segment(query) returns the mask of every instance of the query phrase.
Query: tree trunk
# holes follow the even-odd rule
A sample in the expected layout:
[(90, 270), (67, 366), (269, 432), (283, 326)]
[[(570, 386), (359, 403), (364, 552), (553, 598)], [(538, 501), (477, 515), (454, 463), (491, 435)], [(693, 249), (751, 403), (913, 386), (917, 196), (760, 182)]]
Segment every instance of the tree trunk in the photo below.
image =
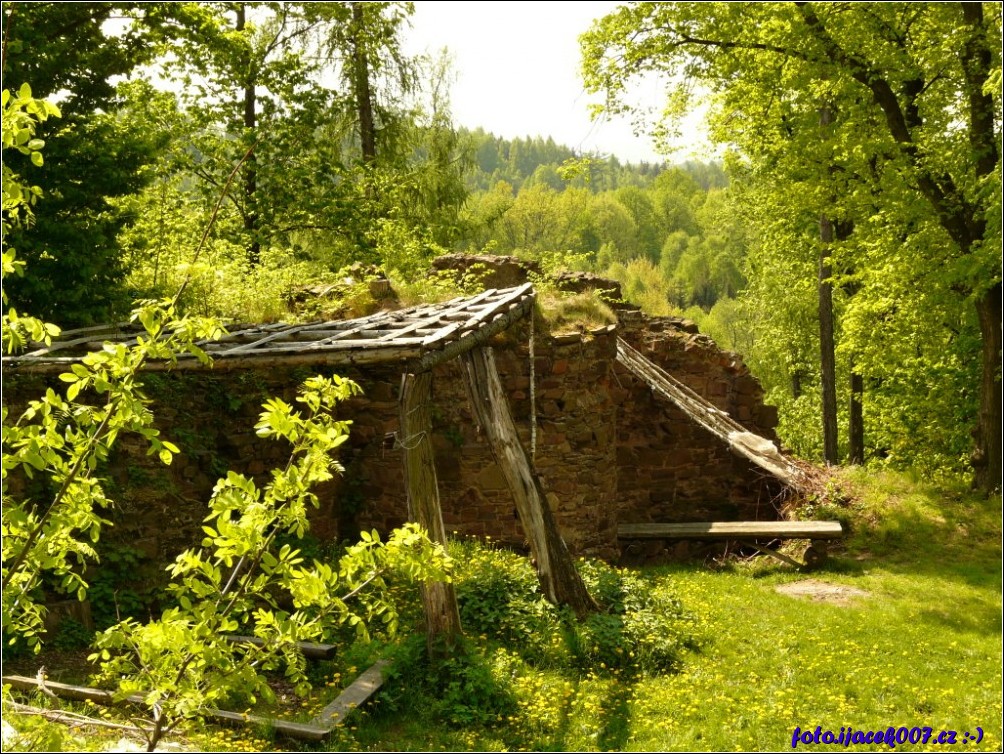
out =
[(367, 52), (363, 41), (364, 19), (363, 2), (352, 2), (353, 38), (352, 46), (353, 54), (355, 94), (359, 124), (362, 159), (365, 164), (373, 162), (376, 156), (375, 129)]
[(557, 605), (568, 605), (581, 617), (598, 608), (590, 596), (560, 535), (538, 478), (532, 469), (528, 455), (519, 440), (506, 397), (498, 377), (492, 349), (486, 347), (473, 349), (461, 356), (465, 383), (474, 414), (487, 439), (494, 458), (503, 473), (514, 499), (523, 529), (529, 543), (543, 593), (548, 600)]
[(831, 270), (829, 262), (831, 244), (833, 240), (833, 225), (827, 216), (823, 215), (819, 221), (821, 246), (819, 264), (819, 286), (820, 362), (822, 390), (822, 408), (824, 451), (824, 459), (828, 465), (839, 463), (838, 450), (836, 379), (835, 370), (835, 354)]
[(863, 412), (863, 377), (854, 371), (853, 361), (851, 365), (850, 384), (849, 430), (849, 463), (859, 465), (864, 463), (864, 435)]
[[(259, 264), (261, 248), (259, 233), (259, 218), (256, 205), (257, 183), (256, 154), (252, 151), (247, 157), (242, 168), (243, 174), (244, 207), (243, 216), (244, 231), (248, 239), (247, 254), (249, 263), (253, 266)], [(244, 132), (249, 144), (254, 143), (257, 125), (256, 112), (257, 99), (254, 73), (250, 70), (252, 61), (248, 58), (242, 61), (245, 77), (243, 95), (243, 122)], [(239, 3), (236, 13), (236, 32), (244, 31), (246, 27), (246, 8), (244, 3)]]
[[(832, 290), (832, 270), (830, 266), (831, 246), (834, 240), (834, 224), (825, 213), (820, 216), (819, 227), (821, 245), (819, 261), (818, 288), (820, 335), (820, 361), (822, 396), (822, 409), (824, 452), (824, 459), (827, 464), (835, 464), (839, 463), (838, 446), (836, 380)], [(820, 129), (826, 130), (832, 120), (832, 112), (830, 107), (824, 105), (819, 112)]]
[[(399, 404), (400, 412), (400, 442), (404, 449), (404, 467), (407, 492), (409, 518), (422, 526), (432, 541), (446, 546), (447, 542), (438, 493), (438, 485), (431, 439), (432, 424), (429, 405), (431, 394), (432, 372), (402, 375)], [(430, 654), (445, 648), (452, 648), (462, 631), (454, 584), (433, 582), (422, 585), (421, 590), (427, 633), (427, 643)]]
[(975, 472), (974, 486), (989, 494), (1002, 488), (1002, 409), (1001, 376), (1002, 342), (1002, 283), (998, 282), (977, 298), (976, 306), (980, 324), (982, 347), (981, 358), (982, 372), (978, 424), (974, 433), (976, 444), (972, 459)]

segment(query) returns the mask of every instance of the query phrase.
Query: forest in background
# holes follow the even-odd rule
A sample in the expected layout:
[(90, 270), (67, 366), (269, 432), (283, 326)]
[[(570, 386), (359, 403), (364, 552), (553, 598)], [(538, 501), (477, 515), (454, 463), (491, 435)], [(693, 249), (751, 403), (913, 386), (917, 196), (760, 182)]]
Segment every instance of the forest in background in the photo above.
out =
[[(750, 32), (738, 6), (641, 5), (607, 17), (583, 38), (588, 85), (608, 93), (615, 113), (617, 88), (630, 74), (612, 62), (640, 27), (655, 29), (632, 53), (652, 68), (673, 71), (695, 30), (734, 45), (708, 45), (687, 74), (707, 81), (718, 97), (716, 137), (734, 145), (724, 164), (630, 165), (602, 155), (582, 155), (547, 138), (501, 139), (486, 131), (456, 129), (450, 117), (448, 62), (403, 56), (400, 38), (414, 9), (409, 3), (5, 3), (4, 80), (11, 90), (28, 83), (34, 97), (54, 99), (62, 114), (39, 126), (45, 165), (15, 149), (4, 149), (4, 166), (41, 189), (30, 216), (6, 218), (4, 244), (27, 262), (27, 274), (4, 282), (12, 306), (69, 327), (122, 318), (136, 299), (168, 297), (190, 276), (182, 303), (189, 311), (247, 321), (286, 318), (289, 295), (305, 283), (340, 280), (339, 270), (356, 263), (380, 265), (398, 282), (421, 287), (431, 258), (448, 251), (509, 253), (613, 277), (622, 283), (625, 296), (651, 313), (690, 316), (723, 347), (740, 351), (780, 410), (782, 440), (804, 458), (861, 461), (917, 468), (926, 475), (974, 473), (987, 489), (1000, 483), (1000, 8), (984, 4), (870, 6), (837, 17), (825, 5), (812, 17), (781, 4), (759, 9), (776, 23)], [(866, 60), (844, 52), (864, 39), (876, 57)], [(819, 325), (823, 310), (830, 321), (829, 367)], [(204, 229), (211, 228), (203, 255), (193, 262)], [(896, 110), (906, 131), (887, 134)], [(997, 300), (997, 332), (984, 320)], [(887, 85), (887, 102), (872, 91), (877, 80)], [(820, 415), (836, 422), (828, 438)]]

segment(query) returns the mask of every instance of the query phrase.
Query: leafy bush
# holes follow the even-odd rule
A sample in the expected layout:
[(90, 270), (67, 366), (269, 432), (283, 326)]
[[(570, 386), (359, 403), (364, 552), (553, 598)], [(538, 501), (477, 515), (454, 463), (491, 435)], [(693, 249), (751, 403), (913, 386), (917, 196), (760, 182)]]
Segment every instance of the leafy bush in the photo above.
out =
[(544, 598), (537, 578), (527, 558), (493, 547), (489, 541), (483, 544), (475, 540), (451, 543), (451, 556), (458, 567), (455, 576), (455, 584), (462, 625), (468, 634), (486, 637), (512, 648), (528, 661), (543, 664), (561, 664), (560, 647), (556, 647), (552, 640), (561, 635), (561, 616), (559, 610)]
[[(138, 618), (147, 617), (158, 600), (159, 592), (155, 582), (161, 574), (153, 568), (153, 562), (143, 551), (124, 544), (116, 544), (98, 548), (100, 563), (88, 580), (89, 585), (87, 596), (90, 602), (95, 625), (100, 631), (127, 617)], [(145, 580), (141, 574), (148, 575)]]
[(423, 729), (464, 731), (480, 727), (498, 730), (499, 745), (509, 749), (550, 749), (560, 740), (564, 717), (575, 704), (592, 704), (575, 691), (594, 683), (618, 685), (626, 678), (672, 671), (679, 665), (682, 648), (694, 644), (691, 620), (664, 579), (652, 579), (598, 562), (580, 560), (579, 567), (585, 583), (602, 608), (581, 622), (570, 610), (555, 607), (544, 598), (529, 559), (485, 540), (451, 541), (449, 550), (454, 566), (453, 575), (465, 636), (454, 646), (428, 654), (424, 636), (413, 636), (390, 650), (392, 664), (374, 711), (379, 717), (418, 719)]
[(408, 710), (440, 723), (460, 728), (474, 725), (489, 726), (506, 719), (516, 711), (516, 699), (511, 682), (515, 669), (515, 658), (503, 648), (489, 648), (469, 639), (462, 639), (447, 652), (428, 653), (424, 636), (414, 635), (395, 649), (387, 683), (383, 687), (380, 699), (381, 711), (393, 713)]
[(581, 561), (580, 570), (587, 587), (603, 608), (604, 612), (590, 616), (583, 627), (581, 644), (585, 649), (585, 667), (598, 665), (634, 671), (659, 673), (677, 669), (682, 649), (696, 645), (693, 629), (694, 618), (684, 611), (680, 601), (666, 584), (655, 583), (628, 569), (617, 569), (599, 561)]
[(89, 646), (94, 637), (94, 631), (88, 628), (81, 622), (71, 617), (66, 617), (60, 623), (52, 639), (48, 641), (48, 646), (58, 651), (69, 651), (78, 650)]
[(617, 671), (662, 673), (677, 667), (681, 650), (695, 643), (691, 617), (684, 612), (680, 602), (666, 585), (652, 582), (627, 569), (617, 569), (599, 561), (580, 560), (579, 569), (586, 586), (602, 608), (581, 622), (567, 610), (555, 607), (544, 598), (528, 558), (475, 541), (453, 542), (451, 554), (457, 566), (455, 582), (462, 623), (466, 632), (503, 644), (531, 664), (598, 672)]

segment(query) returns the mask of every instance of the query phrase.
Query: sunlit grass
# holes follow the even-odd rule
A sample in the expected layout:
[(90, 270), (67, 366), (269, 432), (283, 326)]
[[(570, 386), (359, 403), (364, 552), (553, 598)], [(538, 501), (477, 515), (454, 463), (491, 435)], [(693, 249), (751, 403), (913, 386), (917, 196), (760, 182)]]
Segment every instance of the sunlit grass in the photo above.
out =
[[(796, 598), (775, 592), (778, 585), (807, 578), (773, 561), (738, 562), (715, 572), (698, 563), (644, 569), (654, 588), (672, 594), (697, 621), (684, 627), (697, 636), (699, 649), (683, 650), (678, 673), (640, 674), (603, 666), (603, 657), (587, 666), (568, 664), (566, 639), (558, 634), (533, 637), (532, 645), (508, 646), (482, 634), (469, 636), (470, 671), (454, 679), (462, 685), (452, 690), (455, 700), (481, 700), (492, 709), (445, 709), (429, 691), (414, 684), (388, 691), (348, 718), (327, 743), (328, 750), (790, 750), (793, 730), (886, 730), (889, 726), (958, 731), (958, 746), (897, 744), (895, 750), (1001, 750), (1001, 499), (982, 500), (960, 489), (938, 490), (896, 473), (842, 472), (839, 482), (855, 500), (842, 515), (853, 531), (847, 541), (812, 578), (868, 592), (845, 606)], [(296, 748), (297, 743), (271, 738), (268, 731), (218, 729), (209, 725), (183, 733), (192, 749), (254, 751)], [(323, 673), (327, 687), (290, 718), (305, 720), (373, 658), (357, 651)], [(493, 561), (488, 552), (467, 544), (464, 561), (475, 572)], [(982, 743), (960, 743), (977, 725), (984, 730)], [(846, 750), (891, 750), (885, 745), (854, 744)], [(101, 748), (71, 737), (65, 747)], [(819, 744), (799, 749), (845, 749)]]
[[(793, 728), (874, 730), (905, 726), (958, 731), (958, 741), (978, 726), (984, 730), (983, 742), (964, 745), (969, 750), (1001, 749), (1001, 499), (983, 500), (958, 491), (937, 491), (892, 473), (851, 472), (842, 477), (842, 484), (859, 498), (848, 513), (854, 531), (845, 548), (812, 578), (869, 592), (846, 607), (777, 594), (775, 586), (805, 577), (783, 566), (763, 563), (715, 572), (691, 563), (649, 570), (656, 582), (668, 582), (688, 612), (696, 614), (703, 648), (685, 655), (681, 673), (637, 678), (587, 674), (578, 678), (556, 670), (534, 670), (522, 665), (512, 680), (518, 712), (496, 726), (449, 731), (426, 720), (386, 720), (375, 710), (360, 727), (357, 743), (367, 748), (472, 749), (790, 750)], [(855, 750), (890, 750), (884, 745), (854, 745)], [(922, 750), (924, 745), (896, 744), (896, 750)]]

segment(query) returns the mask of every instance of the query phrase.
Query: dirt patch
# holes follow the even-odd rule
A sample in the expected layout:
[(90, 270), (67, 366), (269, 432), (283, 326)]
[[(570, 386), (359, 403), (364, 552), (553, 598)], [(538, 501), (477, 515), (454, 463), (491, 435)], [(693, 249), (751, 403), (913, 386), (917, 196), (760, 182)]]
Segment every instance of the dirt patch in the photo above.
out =
[(776, 586), (776, 591), (782, 594), (844, 606), (849, 605), (853, 599), (870, 596), (868, 592), (852, 587), (828, 583), (812, 579), (809, 579)]

